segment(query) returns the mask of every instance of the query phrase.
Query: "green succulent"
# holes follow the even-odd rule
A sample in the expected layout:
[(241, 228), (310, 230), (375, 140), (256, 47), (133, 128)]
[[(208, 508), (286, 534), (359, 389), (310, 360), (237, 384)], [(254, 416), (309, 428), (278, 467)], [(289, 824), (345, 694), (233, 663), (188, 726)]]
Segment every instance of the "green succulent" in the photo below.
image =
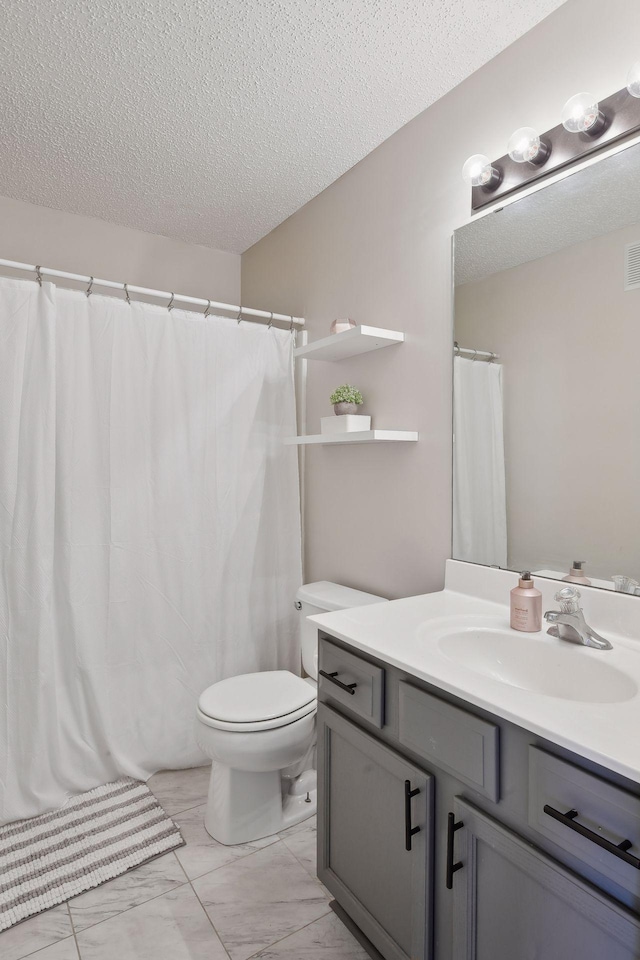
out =
[(359, 405), (363, 403), (363, 397), (360, 391), (351, 385), (346, 384), (337, 388), (331, 395), (329, 399), (331, 404), (335, 404), (343, 402), (352, 403)]

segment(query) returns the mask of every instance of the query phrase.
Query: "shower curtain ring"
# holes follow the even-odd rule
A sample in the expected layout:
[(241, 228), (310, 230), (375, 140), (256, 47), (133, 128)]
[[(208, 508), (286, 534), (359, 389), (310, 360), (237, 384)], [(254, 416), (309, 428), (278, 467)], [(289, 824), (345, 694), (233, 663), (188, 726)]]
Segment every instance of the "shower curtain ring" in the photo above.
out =
[(211, 300), (208, 300), (208, 302), (203, 315), (205, 319), (207, 317), (208, 317), (210, 311), (211, 305)]
[(294, 332), (294, 318), (292, 315), (290, 318), (290, 332)]
[(125, 283), (123, 285), (127, 304), (131, 306), (131, 301), (128, 289), (128, 285), (129, 284)]
[(273, 324), (274, 314), (272, 311), (271, 314), (270, 319), (268, 325), (268, 329), (272, 329), (271, 328)]
[(89, 284), (86, 291), (86, 297), (88, 298), (91, 296), (92, 292), (92, 288), (94, 281), (93, 275), (92, 277), (91, 275)]
[(40, 265), (36, 265), (35, 269), (36, 273), (36, 279), (40, 287), (42, 287), (42, 278), (41, 269)]
[(473, 361), (476, 361), (478, 352), (479, 351), (475, 350), (474, 351)]
[(243, 319), (242, 314), (242, 307), (241, 305), (239, 306), (239, 310), (236, 320), (237, 318), (237, 323), (240, 324)]
[(174, 294), (172, 291), (170, 300), (167, 306), (167, 310), (170, 312), (173, 308), (174, 298)]

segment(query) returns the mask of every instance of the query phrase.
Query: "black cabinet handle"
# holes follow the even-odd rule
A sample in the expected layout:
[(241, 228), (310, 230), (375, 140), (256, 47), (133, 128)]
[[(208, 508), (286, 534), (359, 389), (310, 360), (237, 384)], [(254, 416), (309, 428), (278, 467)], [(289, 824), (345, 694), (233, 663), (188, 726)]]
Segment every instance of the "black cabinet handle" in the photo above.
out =
[(627, 852), (632, 845), (631, 841), (625, 839), (618, 845), (602, 837), (597, 833), (577, 822), (578, 811), (572, 809), (564, 814), (549, 805), (545, 805), (543, 809), (545, 813), (571, 829), (635, 868), (640, 870), (640, 859)]
[(455, 821), (455, 815), (452, 811), (448, 813), (447, 834), (446, 877), (446, 889), (453, 889), (453, 874), (463, 868), (463, 863), (459, 861), (454, 863), (454, 835), (456, 831), (464, 826), (463, 821)]
[(323, 670), (319, 670), (320, 675), (335, 684), (343, 690), (351, 695), (355, 695), (355, 688), (357, 687), (357, 683), (346, 684), (337, 679), (338, 673), (337, 671), (330, 673)]
[(420, 793), (420, 788), (411, 789), (411, 784), (410, 780), (405, 780), (404, 790), (405, 800), (405, 849), (410, 852), (412, 849), (412, 837), (422, 829), (418, 826), (412, 828), (411, 813), (411, 800)]

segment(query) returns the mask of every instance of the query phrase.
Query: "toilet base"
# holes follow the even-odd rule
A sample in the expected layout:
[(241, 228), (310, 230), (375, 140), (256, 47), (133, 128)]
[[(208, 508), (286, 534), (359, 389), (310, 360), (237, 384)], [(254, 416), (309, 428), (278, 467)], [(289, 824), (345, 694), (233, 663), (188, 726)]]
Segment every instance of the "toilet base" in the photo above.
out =
[[(317, 810), (317, 774), (315, 769), (307, 769), (298, 778), (288, 783), (288, 791), (284, 794), (282, 804), (282, 830), (301, 822), (316, 814)], [(287, 786), (287, 781), (282, 782)]]
[(316, 770), (306, 770), (293, 780), (282, 779), (280, 770), (260, 773), (236, 770), (213, 760), (204, 824), (207, 831), (214, 839), (225, 845), (237, 845), (271, 836), (314, 815), (317, 809)]

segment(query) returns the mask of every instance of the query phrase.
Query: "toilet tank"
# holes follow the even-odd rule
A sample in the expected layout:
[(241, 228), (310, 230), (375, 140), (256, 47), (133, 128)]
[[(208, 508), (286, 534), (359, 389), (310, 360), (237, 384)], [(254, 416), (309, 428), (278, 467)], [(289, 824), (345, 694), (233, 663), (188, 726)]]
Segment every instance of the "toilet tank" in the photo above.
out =
[(306, 617), (327, 612), (346, 609), (369, 604), (388, 602), (385, 598), (327, 581), (320, 581), (307, 584), (299, 588), (296, 595), (296, 606), (299, 611), (300, 623), (299, 627), (303, 668), (306, 674), (316, 681), (318, 676), (318, 654), (317, 625), (309, 622)]

